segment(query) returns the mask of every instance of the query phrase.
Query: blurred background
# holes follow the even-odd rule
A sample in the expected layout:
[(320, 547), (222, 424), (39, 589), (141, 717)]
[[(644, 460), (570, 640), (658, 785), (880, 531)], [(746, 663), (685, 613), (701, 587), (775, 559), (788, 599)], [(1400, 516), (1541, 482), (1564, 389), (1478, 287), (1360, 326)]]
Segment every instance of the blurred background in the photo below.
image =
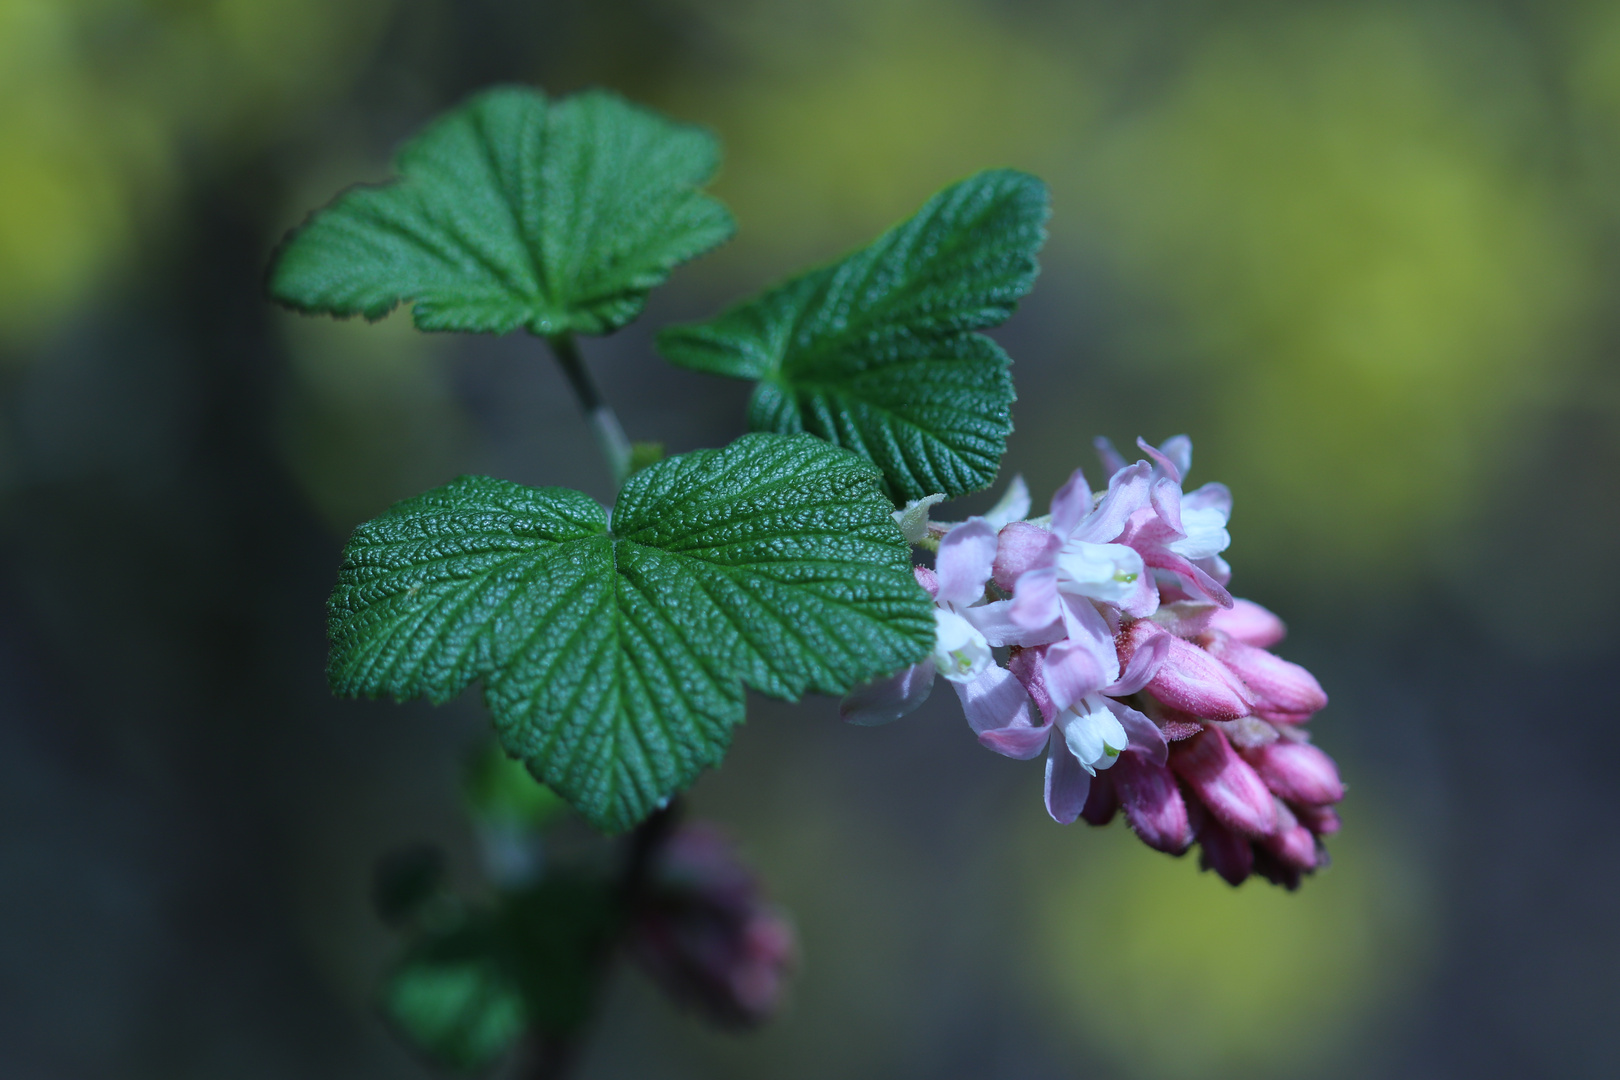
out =
[(1111, 3), (1049, 0), (0, 0), (0, 1073), (16, 1078), (428, 1077), (378, 1018), (375, 987), (397, 944), (368, 909), (370, 868), (383, 851), (421, 839), (445, 845), (471, 888), (478, 865), (457, 782), (488, 727), (474, 694), (448, 708), (333, 701), (324, 688), (323, 604), (348, 529), (400, 498), (468, 471), (609, 494), (608, 479), (560, 376), (535, 340), (420, 336), (398, 314), (376, 325), (291, 317), (263, 301), (264, 267), (283, 233), (351, 181), (386, 179), (392, 150), (430, 116), (487, 83), (516, 79), (559, 93), (598, 84), (718, 131), (727, 151), (717, 190), (740, 218), (732, 244), (678, 272), (631, 328), (583, 344), (632, 435), (686, 451), (740, 434), (747, 386), (670, 369), (651, 352), (651, 333), (865, 241), (944, 184), (985, 166), (1021, 166), (1050, 182), (1055, 209), (1039, 287), (1003, 330), (1021, 397), (1003, 478), (1024, 472), (1041, 501), (1089, 452), (1091, 437), (1194, 435), (1194, 484), (1218, 478), (1234, 489), (1234, 588), (1290, 620), (1283, 655), (1312, 667), (1335, 700), (1312, 727), (1352, 786), (1331, 867), (1292, 896), (1255, 881), (1238, 890), (1109, 829), (1054, 826), (1040, 804), (1040, 767), (984, 753), (949, 696), (883, 730), (844, 727), (827, 699), (796, 709), (756, 698), (727, 763), (693, 790), (694, 809), (728, 827), (798, 921), (806, 962), (785, 1015), (744, 1038), (707, 1033), (630, 971), (615, 979), (581, 1064), (581, 1078), (1608, 1077), (1620, 1074), (1620, 839), (1615, 761), (1620, 428), (1620, 5), (1582, 0)]

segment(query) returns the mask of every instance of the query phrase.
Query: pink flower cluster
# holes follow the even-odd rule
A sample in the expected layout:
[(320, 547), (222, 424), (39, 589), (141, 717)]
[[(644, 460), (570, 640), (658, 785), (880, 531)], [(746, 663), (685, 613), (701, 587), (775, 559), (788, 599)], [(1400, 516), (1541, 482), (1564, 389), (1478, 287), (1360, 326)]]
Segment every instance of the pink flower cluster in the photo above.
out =
[[(1254, 873), (1290, 888), (1327, 860), (1319, 838), (1336, 831), (1343, 787), (1331, 758), (1311, 744), (1304, 724), (1328, 699), (1310, 672), (1267, 651), (1286, 633), (1275, 614), (1227, 592), (1230, 492), (1218, 483), (1184, 493), (1181, 480), (1190, 467), (1191, 441), (1179, 435), (1156, 448), (1137, 440), (1148, 459), (1129, 464), (1103, 439), (1098, 448), (1111, 475), (1106, 490), (1093, 494), (1079, 469), (1053, 497), (1048, 517), (1027, 520), (1030, 499), (1020, 479), (991, 513), (951, 526), (928, 526), (940, 538), (935, 570), (917, 566), (917, 578), (936, 600), (936, 646), (929, 660), (846, 697), (843, 712), (852, 723), (881, 723), (907, 714), (926, 698), (937, 676), (950, 681), (981, 744), (1008, 757), (1028, 760), (1046, 752), (1045, 806), (1056, 821), (1106, 824), (1121, 808), (1130, 827), (1151, 847), (1178, 855), (1199, 843), (1204, 864), (1235, 885)], [(910, 508), (896, 516), (917, 540), (918, 511)]]

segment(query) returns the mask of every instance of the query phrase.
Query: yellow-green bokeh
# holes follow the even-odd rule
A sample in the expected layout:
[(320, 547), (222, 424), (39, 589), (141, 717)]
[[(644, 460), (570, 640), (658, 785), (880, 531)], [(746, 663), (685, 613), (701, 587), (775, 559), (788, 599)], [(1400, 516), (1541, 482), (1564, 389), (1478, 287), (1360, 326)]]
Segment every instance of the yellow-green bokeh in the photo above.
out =
[(1067, 1033), (1076, 1053), (1102, 1055), (1130, 1075), (1171, 1080), (1229, 1077), (1297, 1077), (1344, 1073), (1343, 1064), (1364, 1061), (1376, 1047), (1376, 1025), (1423, 973), (1429, 948), (1426, 878), (1375, 817), (1352, 813), (1350, 827), (1330, 841), (1334, 864), (1289, 894), (1257, 878), (1236, 889), (1198, 867), (1196, 853), (1178, 860), (1147, 850), (1119, 821), (1101, 830), (1044, 828), (1028, 845), (1025, 897), (1032, 911), (1026, 971), (1053, 1031)]

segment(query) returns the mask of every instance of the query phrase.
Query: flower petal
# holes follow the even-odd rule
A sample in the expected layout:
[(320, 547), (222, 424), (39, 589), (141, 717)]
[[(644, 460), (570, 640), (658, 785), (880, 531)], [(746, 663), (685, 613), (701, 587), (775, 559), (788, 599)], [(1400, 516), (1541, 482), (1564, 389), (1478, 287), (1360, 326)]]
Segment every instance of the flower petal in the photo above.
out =
[(1008, 664), (1009, 669), (1025, 688), (1048, 726), (1052, 723), (1060, 710), (1055, 707), (1045, 686), (1045, 648), (1014, 649)]
[(1050, 739), (1045, 780), (1045, 802), (1050, 816), (1060, 824), (1071, 824), (1077, 819), (1087, 800), (1092, 777), (1074, 756), (1063, 739)]
[(991, 509), (985, 513), (984, 517), (994, 529), (1000, 529), (1011, 523), (1028, 517), (1031, 506), (1031, 499), (1028, 486), (1021, 474), (1015, 474), (1003, 495)]
[(862, 685), (849, 692), (840, 702), (840, 717), (849, 723), (862, 726), (873, 726), (887, 723), (904, 716), (921, 706), (930, 694), (935, 675), (935, 667), (930, 659), (902, 670), (894, 675)]
[[(1158, 466), (1175, 484), (1179, 485), (1183, 475), (1183, 470), (1179, 463), (1159, 448), (1154, 447), (1139, 436), (1137, 440), (1138, 447), (1152, 458)], [(1190, 466), (1191, 443), (1186, 436), (1178, 436), (1166, 441), (1167, 448), (1178, 440), (1186, 440), (1186, 460)]]
[(1068, 534), (1058, 535), (1094, 543), (1108, 543), (1116, 540), (1133, 514), (1150, 503), (1149, 486), (1151, 471), (1146, 462), (1139, 462), (1116, 473), (1111, 479), (1106, 493), (1093, 511)]
[(997, 547), (996, 532), (983, 517), (975, 517), (952, 528), (941, 541), (935, 568), (939, 584), (935, 600), (939, 603), (965, 607), (982, 599)]
[(1057, 571), (1055, 565), (1029, 571), (1018, 577), (1009, 617), (1028, 630), (1041, 630), (1063, 617), (1062, 606), (1056, 585)]
[(1112, 699), (1105, 699), (1108, 707), (1126, 732), (1131, 749), (1148, 761), (1161, 766), (1167, 762), (1168, 745), (1159, 727), (1143, 714), (1123, 703)]
[(1055, 619), (1045, 628), (1031, 629), (1013, 619), (1011, 609), (1014, 601), (1006, 600), (960, 609), (959, 613), (981, 632), (991, 646), (1034, 646), (1048, 644), (1062, 639), (1066, 634), (1061, 618)]
[(978, 737), (982, 745), (1004, 756), (1019, 760), (1030, 760), (1039, 755), (1046, 746), (1052, 730), (1052, 723), (1046, 722), (1038, 726), (1024, 725), (1012, 725), (980, 732)]
[(1115, 682), (1103, 688), (1102, 692), (1114, 697), (1125, 697), (1138, 692), (1148, 685), (1170, 654), (1170, 634), (1149, 634), (1145, 640), (1131, 648), (1129, 655), (1124, 657), (1121, 674)]
[(966, 718), (975, 733), (1015, 726), (1030, 726), (1029, 697), (1020, 682), (1006, 669), (993, 665), (975, 675), (972, 679), (951, 683), (961, 701)]
[(1066, 538), (1093, 508), (1091, 491), (1080, 469), (1076, 469), (1065, 484), (1055, 493), (1050, 503), (1051, 531), (1060, 538)]
[[(1070, 638), (1047, 647), (1043, 667), (1044, 684), (1054, 708), (1061, 712), (1088, 694), (1096, 692), (1112, 680), (1106, 664), (1113, 656), (1104, 657), (1094, 643)], [(1111, 643), (1107, 652), (1112, 653)]]
[(1120, 470), (1127, 466), (1127, 462), (1107, 437), (1099, 436), (1093, 440), (1093, 445), (1101, 461), (1107, 475), (1111, 477)]

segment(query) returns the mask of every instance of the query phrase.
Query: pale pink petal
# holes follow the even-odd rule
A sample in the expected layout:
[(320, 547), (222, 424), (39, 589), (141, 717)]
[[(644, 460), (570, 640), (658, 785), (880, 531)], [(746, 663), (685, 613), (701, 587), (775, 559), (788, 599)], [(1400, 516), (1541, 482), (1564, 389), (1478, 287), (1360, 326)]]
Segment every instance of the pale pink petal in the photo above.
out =
[(1130, 649), (1128, 656), (1122, 656), (1122, 670), (1118, 680), (1103, 689), (1103, 693), (1117, 697), (1124, 697), (1139, 692), (1148, 684), (1168, 657), (1170, 651), (1169, 634), (1151, 634), (1142, 639), (1127, 635), (1123, 644)]
[(1055, 565), (1029, 571), (1018, 578), (1009, 615), (1012, 620), (1032, 631), (1042, 630), (1063, 617), (1062, 606), (1057, 588)]
[(1207, 728), (1197, 736), (1176, 743), (1171, 750), (1169, 763), (1172, 770), (1184, 781), (1216, 818), (1229, 827), (1251, 836), (1262, 836), (1274, 831), (1277, 821), (1272, 795), (1262, 780), (1236, 753), (1219, 730)]
[(938, 592), (938, 581), (935, 572), (930, 568), (917, 564), (913, 569), (914, 576), (919, 585), (932, 597), (936, 597)]
[(996, 553), (992, 569), (992, 577), (1001, 588), (1012, 591), (1021, 575), (1032, 570), (1052, 566), (1057, 553), (1062, 548), (1062, 540), (1048, 529), (1023, 521), (1015, 521), (1004, 527), (998, 535)]
[(1208, 623), (1209, 629), (1221, 631), (1236, 641), (1262, 648), (1271, 646), (1283, 640), (1286, 635), (1286, 626), (1279, 617), (1255, 602), (1244, 599), (1235, 599), (1231, 608), (1218, 610), (1211, 614)]
[(936, 672), (935, 665), (929, 660), (904, 669), (892, 676), (874, 681), (855, 688), (843, 698), (840, 704), (840, 715), (846, 722), (862, 726), (873, 726), (887, 723), (904, 716), (921, 706), (930, 694)]
[(1111, 476), (1127, 466), (1127, 462), (1107, 437), (1099, 436), (1094, 439), (1093, 445), (1103, 465), (1106, 475)]
[(1233, 600), (1229, 592), (1205, 571), (1186, 558), (1160, 546), (1139, 546), (1133, 542), (1133, 547), (1141, 554), (1146, 565), (1171, 572), (1179, 576), (1188, 587), (1188, 591), (1218, 604), (1224, 608), (1232, 606)]
[(1190, 472), (1192, 453), (1192, 442), (1189, 436), (1182, 434), (1171, 437), (1159, 446), (1159, 452), (1174, 463), (1182, 479)]
[(1151, 470), (1146, 462), (1139, 462), (1116, 473), (1111, 479), (1106, 493), (1093, 511), (1068, 534), (1058, 535), (1092, 543), (1109, 543), (1118, 538), (1133, 514), (1149, 505)]
[(1038, 726), (1016, 725), (983, 731), (978, 736), (980, 743), (990, 749), (1007, 757), (1019, 760), (1030, 760), (1039, 755), (1046, 746), (1052, 730), (1051, 722), (1046, 722)]
[(1011, 523), (1028, 517), (1031, 506), (1031, 499), (1028, 486), (1021, 474), (1016, 474), (1011, 480), (1005, 493), (984, 516), (993, 528), (1000, 529)]
[(1025, 688), (1049, 726), (1061, 710), (1055, 707), (1046, 688), (1044, 670), (1046, 648), (1014, 649), (1009, 661), (1008, 668)]
[(1016, 621), (1012, 616), (1011, 609), (1014, 601), (1006, 600), (961, 609), (957, 612), (983, 634), (991, 647), (1012, 646), (1032, 646), (1048, 644), (1062, 639), (1066, 632), (1061, 618), (1056, 619), (1045, 628), (1031, 629)]
[[(1178, 463), (1164, 452), (1145, 441), (1140, 435), (1137, 439), (1137, 446), (1157, 463), (1158, 467), (1175, 483), (1179, 485), (1182, 478), (1183, 472)], [(1190, 440), (1187, 446), (1188, 457), (1190, 461)]]
[(1100, 657), (1104, 657), (1105, 684), (1118, 679), (1119, 669), (1114, 641), (1118, 631), (1089, 599), (1062, 595), (1061, 610), (1066, 634), (1071, 641), (1084, 644)]
[(1181, 496), (1180, 503), (1182, 508), (1191, 510), (1214, 509), (1218, 510), (1229, 520), (1233, 503), (1231, 492), (1224, 484), (1211, 482), (1205, 484), (1191, 492), (1185, 493)]
[(1167, 529), (1179, 539), (1187, 535), (1181, 516), (1181, 490), (1178, 484), (1168, 476), (1160, 476), (1152, 482), (1150, 493), (1152, 508)]
[(992, 665), (969, 680), (951, 683), (961, 701), (964, 712), (971, 727), (977, 733), (1014, 726), (1030, 726), (1029, 697), (1018, 680), (1007, 669)]
[(1060, 824), (1071, 824), (1077, 819), (1087, 800), (1090, 786), (1091, 776), (1081, 765), (1062, 738), (1050, 739), (1045, 778), (1045, 802), (1050, 816)]
[(1054, 495), (1050, 503), (1051, 521), (1051, 531), (1060, 538), (1066, 538), (1080, 521), (1092, 510), (1092, 498), (1091, 491), (1080, 469), (1076, 469), (1068, 480)]
[(936, 573), (939, 583), (935, 601), (942, 604), (952, 604), (964, 607), (982, 598), (997, 548), (996, 532), (983, 518), (975, 517), (952, 528), (941, 542), (936, 561)]
[(1168, 754), (1168, 745), (1159, 727), (1143, 714), (1123, 703), (1112, 699), (1105, 699), (1107, 706), (1125, 730), (1131, 749), (1141, 754), (1146, 760), (1158, 765), (1165, 765)]
[(1068, 639), (1047, 647), (1043, 670), (1045, 687), (1056, 710), (1060, 712), (1087, 694), (1097, 692), (1111, 680), (1103, 658), (1092, 643)]
[(1128, 823), (1141, 840), (1157, 850), (1179, 855), (1191, 845), (1194, 839), (1187, 808), (1173, 774), (1161, 763), (1153, 763), (1133, 749), (1122, 754), (1114, 766), (1103, 775), (1110, 777), (1125, 811)]

